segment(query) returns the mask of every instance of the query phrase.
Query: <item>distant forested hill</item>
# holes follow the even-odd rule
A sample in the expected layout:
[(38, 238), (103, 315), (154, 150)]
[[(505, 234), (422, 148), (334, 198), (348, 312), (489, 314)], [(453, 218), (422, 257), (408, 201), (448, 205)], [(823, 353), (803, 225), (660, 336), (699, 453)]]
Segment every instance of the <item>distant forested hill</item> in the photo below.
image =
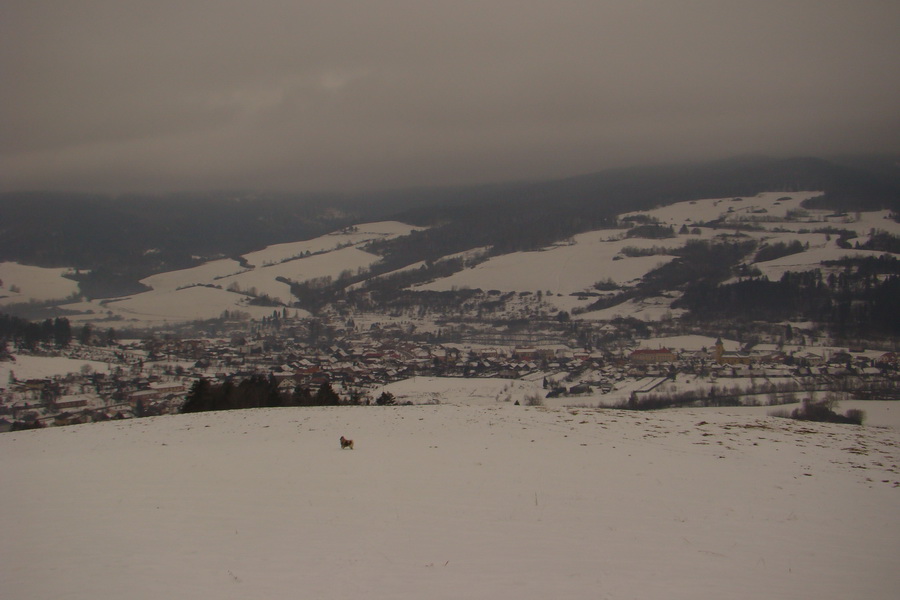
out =
[(220, 193), (116, 197), (80, 194), (29, 192), (0, 194), (0, 259), (42, 266), (66, 266), (92, 271), (81, 278), (82, 289), (89, 288), (93, 297), (130, 293), (138, 288), (137, 280), (152, 273), (187, 267), (215, 257), (235, 256), (276, 243), (308, 239), (354, 223), (390, 219), (431, 226), (429, 230), (372, 247), (395, 266), (436, 258), (475, 247), (492, 245), (497, 253), (536, 248), (587, 230), (610, 225), (618, 214), (695, 198), (751, 195), (764, 191), (824, 190), (818, 205), (842, 209), (900, 208), (900, 171), (895, 160), (856, 159), (834, 162), (811, 158), (792, 159), (744, 158), (702, 164), (619, 169), (559, 180), (341, 195), (240, 194)]
[[(397, 218), (415, 224), (436, 226), (428, 231), (384, 243), (382, 253), (395, 257), (397, 264), (432, 259), (474, 247), (493, 246), (496, 254), (537, 248), (581, 232), (608, 226), (619, 214), (695, 199), (754, 195), (764, 191), (824, 191), (817, 206), (846, 210), (865, 210), (891, 208), (900, 213), (900, 169), (884, 166), (897, 163), (860, 161), (853, 166), (812, 158), (785, 159), (742, 158), (695, 165), (626, 168), (552, 181), (486, 186), (441, 192), (442, 201), (412, 207)], [(865, 166), (878, 164), (880, 169)]]
[(249, 251), (268, 244), (314, 236), (354, 221), (361, 216), (350, 204), (339, 199), (217, 195), (174, 195), (150, 197), (116, 197), (34, 192), (0, 195), (0, 258), (19, 260), (45, 266), (75, 266), (87, 268), (113, 261), (183, 264), (193, 256), (233, 255)]

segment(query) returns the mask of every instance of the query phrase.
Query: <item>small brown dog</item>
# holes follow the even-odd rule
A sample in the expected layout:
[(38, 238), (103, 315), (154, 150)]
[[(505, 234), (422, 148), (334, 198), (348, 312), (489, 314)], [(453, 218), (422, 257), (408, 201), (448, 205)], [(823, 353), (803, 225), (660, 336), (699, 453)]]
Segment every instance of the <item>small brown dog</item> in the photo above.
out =
[(340, 439), (341, 449), (343, 449), (348, 448), (352, 450), (354, 446), (353, 444), (353, 440), (351, 439), (347, 439), (343, 436), (341, 436)]

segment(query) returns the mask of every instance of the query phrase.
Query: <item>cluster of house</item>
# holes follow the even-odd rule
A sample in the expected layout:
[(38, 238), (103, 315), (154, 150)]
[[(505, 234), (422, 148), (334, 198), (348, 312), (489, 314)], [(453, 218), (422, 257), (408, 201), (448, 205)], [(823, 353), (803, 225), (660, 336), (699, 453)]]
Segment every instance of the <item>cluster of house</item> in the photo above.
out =
[(10, 381), (0, 392), (0, 432), (12, 429), (64, 425), (147, 416), (176, 412), (183, 402), (186, 389), (183, 382), (164, 375), (131, 375), (118, 368), (115, 373), (77, 373), (34, 379)]
[(106, 361), (110, 372), (82, 372), (37, 380), (11, 381), (0, 392), (0, 432), (25, 422), (34, 426), (59, 425), (178, 412), (191, 385), (201, 378), (214, 380), (239, 379), (260, 374), (275, 378), (286, 393), (303, 386), (314, 392), (325, 382), (345, 392), (365, 392), (383, 384), (417, 375), (516, 378), (555, 375), (600, 374), (594, 384), (603, 391), (625, 377), (665, 376), (681, 372), (705, 372), (715, 376), (743, 376), (841, 374), (878, 374), (887, 370), (898, 371), (898, 353), (848, 349), (817, 353), (801, 347), (792, 352), (774, 347), (743, 351), (727, 351), (720, 339), (712, 348), (695, 351), (677, 351), (667, 348), (641, 348), (631, 351), (604, 351), (556, 345), (523, 345), (513, 348), (428, 343), (390, 339), (346, 338), (320, 349), (286, 340), (269, 338), (249, 341), (201, 339), (154, 341), (99, 349), (74, 345), (65, 352), (70, 357)]
[(665, 347), (656, 349), (640, 348), (631, 352), (628, 358), (630, 364), (637, 367), (683, 366), (687, 364), (696, 365), (699, 361), (708, 372), (722, 376), (773, 375), (792, 373), (798, 375), (826, 375), (861, 374), (876, 375), (888, 370), (896, 370), (900, 364), (900, 354), (894, 352), (868, 351), (862, 348), (838, 349), (821, 349), (797, 348), (793, 351), (773, 346), (761, 346), (753, 349), (733, 351), (726, 350), (722, 339), (718, 339), (711, 349), (704, 348), (698, 351), (678, 352)]

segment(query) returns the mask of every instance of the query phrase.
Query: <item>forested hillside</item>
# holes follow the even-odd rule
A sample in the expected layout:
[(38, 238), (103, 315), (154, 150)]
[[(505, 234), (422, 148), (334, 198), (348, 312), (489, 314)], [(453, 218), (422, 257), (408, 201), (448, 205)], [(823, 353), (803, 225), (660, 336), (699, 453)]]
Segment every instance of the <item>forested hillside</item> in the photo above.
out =
[(76, 274), (83, 291), (92, 297), (108, 297), (142, 290), (138, 280), (150, 274), (188, 267), (215, 257), (232, 257), (273, 244), (310, 238), (359, 222), (389, 219), (430, 227), (424, 232), (371, 245), (370, 250), (384, 257), (384, 270), (431, 260), (476, 247), (492, 247), (493, 255), (538, 248), (581, 232), (612, 225), (619, 214), (696, 198), (752, 195), (765, 190), (824, 190), (816, 205), (845, 210), (881, 207), (897, 209), (900, 196), (900, 175), (890, 162), (857, 161), (850, 165), (814, 159), (743, 158), (704, 164), (620, 169), (559, 180), (451, 188), (411, 190), (350, 195), (311, 195), (210, 193), (118, 197), (32, 192), (0, 195), (0, 259), (41, 266), (73, 266), (86, 272)]

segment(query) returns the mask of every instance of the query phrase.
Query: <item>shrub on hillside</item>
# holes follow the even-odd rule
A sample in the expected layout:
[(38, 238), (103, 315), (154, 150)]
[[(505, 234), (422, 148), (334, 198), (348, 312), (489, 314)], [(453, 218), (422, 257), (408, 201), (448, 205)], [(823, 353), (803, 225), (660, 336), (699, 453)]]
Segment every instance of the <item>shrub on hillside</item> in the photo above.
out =
[(525, 395), (523, 403), (527, 406), (544, 406), (544, 400), (539, 394), (535, 393), (536, 394)]
[(848, 409), (844, 414), (845, 418), (850, 420), (850, 422), (858, 425), (862, 425), (865, 419), (865, 412), (859, 409)]
[(791, 418), (798, 420), (821, 422), (854, 424), (857, 425), (862, 425), (865, 417), (864, 411), (857, 409), (850, 409), (846, 411), (844, 415), (836, 413), (833, 409), (833, 403), (828, 401), (815, 402), (809, 399), (802, 402), (800, 407), (795, 409), (791, 412)]
[(386, 406), (395, 405), (396, 401), (394, 395), (387, 391), (383, 391), (381, 395), (376, 399), (376, 405), (382, 406)]

